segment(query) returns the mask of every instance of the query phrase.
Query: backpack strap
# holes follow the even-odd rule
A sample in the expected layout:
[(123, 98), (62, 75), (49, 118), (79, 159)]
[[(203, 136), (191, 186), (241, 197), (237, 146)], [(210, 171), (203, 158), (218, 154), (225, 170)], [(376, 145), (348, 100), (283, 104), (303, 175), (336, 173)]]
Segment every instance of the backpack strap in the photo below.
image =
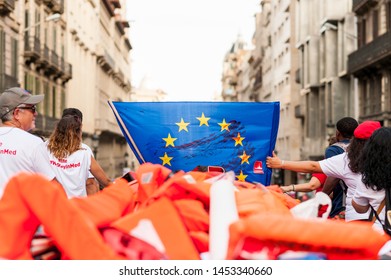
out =
[(384, 198), (379, 206), (377, 211), (374, 211), (374, 209), (371, 205), (371, 212), (368, 220), (372, 222), (373, 224), (376, 220), (376, 215), (373, 214), (375, 213), (379, 216), (385, 205), (385, 198)]
[[(371, 204), (370, 206), (372, 210), (371, 212), (373, 212), (377, 220), (378, 220), (382, 227), (385, 233), (391, 236), (391, 227), (389, 217), (388, 218), (390, 211), (391, 213), (391, 191), (390, 189), (386, 189), (385, 192), (385, 197), (382, 203), (382, 205), (384, 201), (386, 209), (385, 210), (385, 214), (384, 225), (380, 220), (378, 212), (380, 213), (380, 211), (376, 212), (373, 207)], [(380, 204), (379, 208), (379, 210), (381, 206)], [(383, 206), (382, 209), (384, 206), (383, 204)]]
[(346, 152), (347, 148), (349, 145), (349, 143), (339, 142), (337, 142), (331, 145), (332, 146), (336, 146), (342, 149), (343, 149), (344, 152)]

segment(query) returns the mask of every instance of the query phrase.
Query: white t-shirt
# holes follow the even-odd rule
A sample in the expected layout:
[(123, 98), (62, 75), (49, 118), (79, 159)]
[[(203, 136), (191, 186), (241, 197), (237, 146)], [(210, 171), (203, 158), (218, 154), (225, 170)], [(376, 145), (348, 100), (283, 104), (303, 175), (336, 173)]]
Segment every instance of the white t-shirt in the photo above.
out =
[(362, 177), (360, 173), (356, 173), (352, 172), (348, 165), (349, 161), (346, 152), (327, 159), (325, 159), (319, 162), (322, 172), (328, 176), (338, 178), (343, 180), (348, 187), (346, 197), (346, 201), (345, 220), (347, 221), (363, 219), (367, 219), (369, 216), (369, 211), (366, 213), (360, 214), (356, 212), (352, 205), (352, 199), (356, 190), (357, 186), (361, 185), (365, 186), (361, 180)]
[(44, 176), (50, 181), (56, 176), (48, 163), (48, 155), (36, 148), (43, 143), (42, 139), (30, 133), (18, 128), (5, 126), (0, 128), (0, 199), (2, 196), (6, 185), (9, 179), (18, 173), (23, 171), (31, 173), (38, 173)]
[[(370, 188), (368, 188), (363, 184), (357, 186), (356, 191), (353, 197), (354, 201), (358, 204), (362, 206), (372, 205), (373, 208), (377, 211), (379, 206), (385, 197), (385, 190), (376, 191)], [(379, 215), (380, 220), (384, 225), (385, 215), (385, 205)], [(383, 233), (383, 229), (378, 220), (376, 218), (376, 222), (374, 224), (374, 228), (381, 230)]]
[[(94, 156), (94, 155), (90, 147), (87, 145), (83, 143), (82, 144), (82, 148), (83, 148), (87, 149), (90, 153), (93, 158)], [(91, 171), (89, 171), (88, 176), (88, 178), (95, 178), (93, 174), (92, 175)]]
[(50, 153), (47, 147), (49, 141), (47, 141), (40, 146), (48, 153), (48, 155), (50, 164), (52, 169), (56, 175), (57, 179), (63, 187), (68, 197), (68, 198), (75, 197), (82, 197), (87, 196), (86, 189), (86, 180), (87, 180), (91, 163), (91, 155), (92, 153), (90, 149), (87, 145), (82, 144), (82, 148), (63, 159), (57, 159), (54, 155)]

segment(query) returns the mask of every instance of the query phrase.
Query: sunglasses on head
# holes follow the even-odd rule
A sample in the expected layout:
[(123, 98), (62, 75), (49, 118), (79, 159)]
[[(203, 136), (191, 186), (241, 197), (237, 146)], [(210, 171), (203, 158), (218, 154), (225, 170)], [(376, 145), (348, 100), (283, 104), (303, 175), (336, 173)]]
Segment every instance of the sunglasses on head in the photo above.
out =
[(30, 106), (21, 106), (16, 108), (21, 109), (32, 110), (30, 111), (34, 114), (37, 110), (36, 106), (34, 105)]

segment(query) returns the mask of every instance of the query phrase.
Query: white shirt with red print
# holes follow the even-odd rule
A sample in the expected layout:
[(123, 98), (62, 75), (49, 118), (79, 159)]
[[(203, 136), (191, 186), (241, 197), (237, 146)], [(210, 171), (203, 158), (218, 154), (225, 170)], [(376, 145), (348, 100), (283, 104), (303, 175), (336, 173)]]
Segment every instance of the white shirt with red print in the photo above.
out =
[(48, 156), (39, 149), (36, 148), (43, 143), (42, 139), (30, 133), (15, 127), (3, 126), (5, 127), (0, 127), (0, 198), (2, 197), (6, 185), (11, 177), (21, 172), (38, 173), (44, 176), (49, 180), (54, 179), (55, 175), (50, 166), (48, 160)]
[(47, 147), (48, 143), (49, 142), (45, 142), (41, 147), (45, 150), (48, 155), (50, 165), (55, 174), (57, 179), (64, 189), (68, 197), (68, 198), (75, 197), (83, 197), (87, 196), (86, 187), (86, 181), (89, 177), (89, 171), (91, 163), (92, 152), (90, 148), (86, 145), (82, 144), (82, 148), (74, 152), (67, 157), (62, 159), (57, 159), (54, 155), (50, 153)]

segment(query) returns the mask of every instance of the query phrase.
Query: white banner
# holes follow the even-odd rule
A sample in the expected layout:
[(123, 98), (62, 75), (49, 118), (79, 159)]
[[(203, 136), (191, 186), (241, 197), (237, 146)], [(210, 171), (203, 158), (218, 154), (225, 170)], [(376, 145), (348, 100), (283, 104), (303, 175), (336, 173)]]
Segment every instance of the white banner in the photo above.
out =
[(144, 279), (244, 279), (248, 280), (255, 279), (297, 279), (304, 280), (325, 279), (338, 276), (338, 280), (343, 276), (355, 279), (373, 279), (382, 277), (389, 271), (390, 263), (386, 261), (300, 261), (293, 260), (283, 261), (169, 261), (53, 261), (15, 261), (1, 260), (0, 265), (0, 279), (32, 279), (47, 280), (92, 279), (96, 280)]

